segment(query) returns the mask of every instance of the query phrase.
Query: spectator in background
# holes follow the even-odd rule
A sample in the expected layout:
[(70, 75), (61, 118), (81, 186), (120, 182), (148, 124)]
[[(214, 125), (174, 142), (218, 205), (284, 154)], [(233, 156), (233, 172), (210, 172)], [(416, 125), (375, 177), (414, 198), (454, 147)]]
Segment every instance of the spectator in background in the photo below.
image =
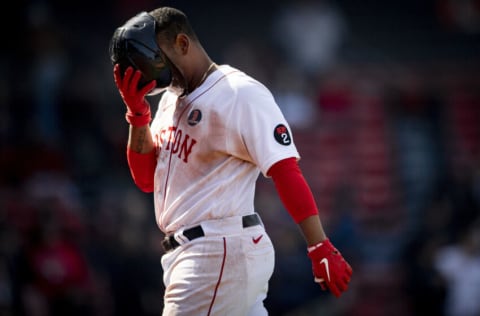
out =
[(419, 218), (424, 208), (434, 196), (435, 192), (447, 176), (446, 171), (446, 152), (444, 146), (444, 127), (442, 123), (442, 116), (444, 105), (441, 98), (431, 89), (423, 78), (423, 74), (406, 68), (396, 75), (395, 82), (386, 92), (386, 105), (389, 112), (389, 118), (393, 145), (396, 150), (396, 166), (406, 209), (407, 209), (411, 229), (415, 231), (419, 226)]
[(272, 38), (274, 42), (282, 50), (292, 66), (299, 67), (301, 71), (308, 75), (315, 75), (326, 70), (334, 64), (337, 60), (339, 50), (346, 36), (346, 22), (342, 13), (330, 1), (324, 0), (320, 1), (306, 0), (299, 1), (287, 1), (273, 17), (272, 28)]
[(56, 146), (60, 138), (59, 97), (66, 74), (67, 67), (69, 63), (65, 45), (62, 38), (63, 34), (59, 30), (63, 29), (53, 20), (52, 15), (48, 6), (42, 2), (30, 6), (28, 15), (30, 26), (30, 43), (33, 54), (32, 59), (32, 69), (30, 74), (32, 99), (34, 108), (32, 119), (33, 122), (32, 137), (38, 141)]
[(405, 234), (411, 237), (404, 250), (403, 262), (406, 272), (405, 292), (409, 294), (409, 298), (412, 310), (411, 315), (417, 316), (430, 315), (436, 315), (441, 316), (445, 315), (444, 306), (446, 291), (448, 285), (435, 268), (435, 257), (438, 250), (452, 240), (454, 227), (452, 227), (453, 219), (456, 216), (453, 201), (447, 192), (441, 191), (436, 196), (424, 210), (419, 218), (420, 224), (419, 228), (412, 234)]
[(434, 264), (436, 269), (447, 282), (446, 316), (480, 316), (480, 222), (478, 221), (465, 230), (461, 235), (457, 243), (440, 248), (437, 252)]
[(34, 211), (35, 223), (30, 227), (26, 240), (15, 259), (14, 265), (15, 269), (15, 285), (20, 305), (16, 311), (20, 310), (28, 315), (50, 316), (63, 315), (83, 315), (91, 313), (91, 282), (89, 272), (90, 268), (76, 240), (71, 237), (79, 234), (68, 224), (71, 220), (60, 200), (52, 197), (37, 199)]

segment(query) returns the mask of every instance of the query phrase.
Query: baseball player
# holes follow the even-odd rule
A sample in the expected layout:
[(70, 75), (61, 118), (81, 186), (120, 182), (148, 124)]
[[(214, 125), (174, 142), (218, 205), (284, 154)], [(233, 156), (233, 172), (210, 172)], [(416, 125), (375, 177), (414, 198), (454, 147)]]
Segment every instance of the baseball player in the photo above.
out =
[[(150, 12), (142, 12), (131, 18), (114, 32), (110, 45), (110, 52), (114, 69), (114, 79), (126, 107), (126, 119), (130, 126), (126, 154), (132, 177), (137, 186), (145, 192), (153, 192), (156, 220), (159, 228), (166, 235), (163, 244), (165, 251), (161, 261), (165, 288), (163, 315), (268, 315), (263, 303), (267, 295), (268, 283), (274, 269), (274, 250), (270, 239), (254, 206), (255, 183), (260, 173), (273, 179), (279, 195), (289, 213), (303, 233), (307, 246), (306, 253), (311, 260), (314, 278), (323, 289), (328, 289), (338, 298), (347, 288), (353, 271), (341, 254), (332, 244), (324, 232), (313, 196), (297, 164), (299, 156), (288, 124), (269, 90), (258, 81), (230, 65), (217, 65), (208, 56), (183, 12), (171, 7), (161, 7)], [(152, 121), (151, 107), (145, 96), (162, 92), (156, 112)]]

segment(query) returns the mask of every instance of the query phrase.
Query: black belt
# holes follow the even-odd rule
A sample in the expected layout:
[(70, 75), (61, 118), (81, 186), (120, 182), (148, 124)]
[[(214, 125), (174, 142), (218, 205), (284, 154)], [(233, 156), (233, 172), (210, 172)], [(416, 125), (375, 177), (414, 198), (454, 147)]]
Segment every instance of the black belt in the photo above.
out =
[[(190, 241), (200, 237), (204, 237), (205, 235), (201, 225), (198, 225), (183, 231), (183, 236), (187, 238)], [(261, 224), (261, 220), (257, 214), (251, 214), (242, 217), (242, 224), (243, 228), (245, 228)], [(173, 235), (168, 235), (170, 236), (165, 236), (164, 240), (162, 241), (162, 245), (165, 251), (166, 252), (170, 251), (176, 248), (180, 245), (174, 237)]]

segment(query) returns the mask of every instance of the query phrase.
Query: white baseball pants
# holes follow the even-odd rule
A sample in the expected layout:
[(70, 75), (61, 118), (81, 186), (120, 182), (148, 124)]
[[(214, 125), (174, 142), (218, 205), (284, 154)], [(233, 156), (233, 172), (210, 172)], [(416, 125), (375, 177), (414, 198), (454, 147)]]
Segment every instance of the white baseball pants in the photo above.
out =
[(190, 316), (194, 315), (217, 316), (260, 316), (269, 315), (263, 304), (268, 292), (268, 282), (273, 272), (274, 266), (274, 251), (272, 243), (263, 226), (259, 225), (243, 228), (241, 215), (224, 219), (207, 221), (201, 223), (205, 236), (186, 242), (175, 249), (163, 255), (161, 262), (164, 273), (163, 279), (165, 288), (163, 316)]

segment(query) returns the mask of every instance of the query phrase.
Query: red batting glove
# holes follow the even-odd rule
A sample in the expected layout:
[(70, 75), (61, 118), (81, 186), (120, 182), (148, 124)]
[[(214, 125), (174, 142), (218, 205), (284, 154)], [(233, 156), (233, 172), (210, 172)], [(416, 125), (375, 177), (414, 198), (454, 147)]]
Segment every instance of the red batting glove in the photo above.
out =
[(328, 238), (322, 242), (314, 246), (308, 247), (308, 257), (311, 259), (313, 272), (316, 282), (318, 282), (323, 290), (327, 288), (338, 298), (342, 293), (348, 289), (348, 284), (350, 281), (352, 273), (353, 272), (351, 267), (345, 260), (341, 254), (331, 243)]
[(151, 116), (150, 105), (145, 98), (146, 94), (154, 88), (156, 84), (155, 80), (138, 90), (138, 84), (142, 75), (139, 70), (134, 71), (134, 70), (130, 65), (126, 70), (122, 79), (119, 65), (117, 63), (114, 67), (114, 77), (115, 83), (126, 106), (127, 106), (126, 119), (132, 126), (143, 126), (149, 124), (151, 120)]

